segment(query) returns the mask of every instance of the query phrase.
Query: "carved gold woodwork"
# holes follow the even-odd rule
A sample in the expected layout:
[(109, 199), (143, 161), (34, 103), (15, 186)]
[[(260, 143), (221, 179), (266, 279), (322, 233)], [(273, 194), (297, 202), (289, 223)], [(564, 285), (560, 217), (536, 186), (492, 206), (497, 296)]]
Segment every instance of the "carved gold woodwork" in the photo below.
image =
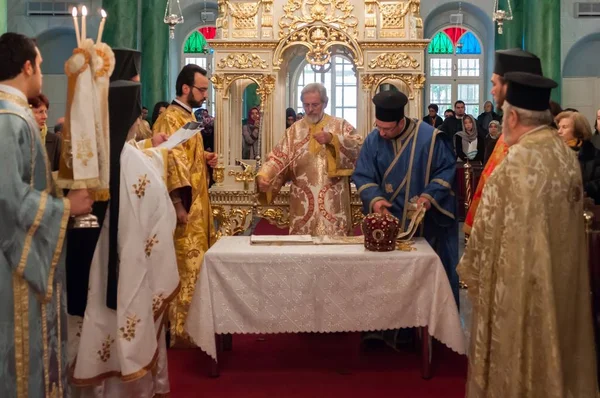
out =
[(267, 62), (262, 59), (259, 55), (253, 54), (247, 54), (244, 53), (240, 54), (230, 54), (226, 57), (221, 59), (217, 64), (217, 67), (223, 69), (247, 69), (254, 68), (267, 69), (268, 67)]
[(321, 66), (327, 64), (331, 59), (332, 51), (335, 46), (342, 46), (351, 50), (353, 58), (353, 62), (358, 66), (362, 66), (363, 62), (363, 55), (357, 42), (342, 30), (332, 26), (316, 25), (307, 25), (296, 31), (280, 42), (275, 52), (273, 63), (277, 69), (283, 62), (283, 52), (288, 48), (299, 45), (307, 48), (308, 50), (305, 57), (308, 63)]
[(266, 220), (272, 225), (282, 229), (289, 228), (289, 207), (270, 208), (268, 207), (259, 207), (257, 210), (257, 216)]
[(361, 79), (363, 90), (367, 91), (372, 93), (379, 85), (389, 80), (401, 80), (410, 88), (410, 92), (408, 94), (408, 99), (414, 99), (414, 91), (423, 89), (426, 80), (424, 74), (406, 74), (373, 74), (363, 75)]
[[(254, 217), (265, 219), (272, 225), (284, 229), (289, 228), (289, 190), (282, 190), (270, 204), (261, 204), (256, 193), (248, 191), (235, 191), (216, 189), (211, 189), (211, 200), (213, 216), (217, 224), (217, 237), (238, 235), (245, 232), (252, 225)], [(351, 211), (353, 228), (360, 225), (364, 217), (362, 213), (362, 205), (357, 191), (353, 187), (351, 195)]]
[(216, 73), (210, 79), (215, 89), (223, 92), (223, 98), (228, 98), (229, 96), (228, 90), (233, 81), (240, 79), (248, 79), (256, 83), (258, 87), (257, 91), (260, 95), (262, 103), (266, 102), (266, 97), (272, 93), (275, 82), (275, 77), (271, 75), (255, 74), (228, 74)]
[(378, 56), (369, 63), (369, 67), (372, 69), (376, 68), (395, 69), (409, 69), (407, 68), (417, 69), (420, 67), (420, 63), (413, 57), (405, 53), (385, 53)]
[(332, 26), (345, 31), (351, 38), (358, 39), (358, 20), (353, 12), (354, 7), (349, 0), (287, 0), (287, 4), (283, 8), (284, 14), (279, 21), (279, 38), (282, 39), (294, 32), (299, 30), (306, 24), (321, 23), (319, 24)]
[(212, 206), (213, 217), (217, 222), (219, 226), (217, 233), (217, 239), (219, 239), (223, 236), (231, 236), (238, 235), (245, 232), (249, 227), (251, 220), (252, 208), (233, 208), (225, 209), (225, 207), (217, 205), (218, 206)]

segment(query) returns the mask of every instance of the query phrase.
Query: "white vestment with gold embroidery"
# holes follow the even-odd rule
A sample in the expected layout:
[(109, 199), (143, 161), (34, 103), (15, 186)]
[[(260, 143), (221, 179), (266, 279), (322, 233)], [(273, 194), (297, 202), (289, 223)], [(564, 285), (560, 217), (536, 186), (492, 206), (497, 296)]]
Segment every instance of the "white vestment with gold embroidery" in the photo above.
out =
[(126, 144), (121, 154), (121, 171), (118, 246), (120, 265), (119, 270), (117, 311), (111, 310), (106, 305), (108, 263), (109, 217), (106, 216), (91, 266), (88, 301), (84, 319), (70, 317), (70, 347), (73, 352), (72, 375), (73, 395), (81, 397), (151, 397), (169, 392), (163, 314), (170, 300), (177, 292), (179, 281), (173, 238), (176, 222), (176, 216), (165, 184), (166, 174), (165, 162), (166, 150), (152, 149), (142, 151)]

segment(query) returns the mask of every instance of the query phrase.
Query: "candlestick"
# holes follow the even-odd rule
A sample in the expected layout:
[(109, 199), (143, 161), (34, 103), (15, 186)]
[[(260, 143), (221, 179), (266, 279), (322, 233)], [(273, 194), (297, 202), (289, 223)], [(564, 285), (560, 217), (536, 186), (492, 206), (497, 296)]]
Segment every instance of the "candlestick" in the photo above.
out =
[(81, 43), (81, 39), (80, 34), (79, 25), (77, 17), (78, 15), (77, 8), (73, 6), (72, 13), (74, 24), (74, 26), (76, 34), (77, 46), (80, 47)]
[(101, 9), (101, 13), (102, 19), (99, 27), (98, 34), (97, 38), (96, 43), (100, 43), (102, 38), (103, 30), (104, 28), (107, 15), (108, 14), (104, 11), (106, 10)]
[(86, 6), (82, 6), (82, 11), (81, 9), (82, 15), (82, 27), (81, 40), (84, 41), (86, 40), (86, 24), (87, 10)]

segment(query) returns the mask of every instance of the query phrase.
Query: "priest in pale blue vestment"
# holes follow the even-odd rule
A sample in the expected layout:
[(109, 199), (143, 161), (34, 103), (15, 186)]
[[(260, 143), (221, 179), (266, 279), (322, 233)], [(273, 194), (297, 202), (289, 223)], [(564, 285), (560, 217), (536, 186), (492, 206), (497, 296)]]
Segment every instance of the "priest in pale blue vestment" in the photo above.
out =
[(456, 157), (442, 138), (442, 133), (428, 124), (416, 119), (405, 118), (404, 108), (408, 101), (407, 96), (400, 92), (387, 91), (377, 94), (373, 99), (376, 109), (376, 127), (365, 140), (352, 178), (356, 185), (362, 201), (364, 213), (381, 212), (389, 212), (401, 220), (404, 229), (409, 224), (408, 205), (410, 201), (424, 205), (427, 210), (423, 225), (419, 230), (420, 236), (424, 236), (439, 256), (447, 274), (457, 305), (459, 288), (456, 268), (458, 261), (458, 226), (456, 218), (456, 198), (453, 190), (455, 175)]
[(0, 37), (0, 256), (0, 398), (67, 397), (66, 370), (66, 325), (64, 269), (64, 238), (70, 215), (85, 214), (91, 210), (91, 198), (87, 191), (72, 191), (67, 198), (57, 198), (44, 144), (27, 100), (40, 94), (42, 81), (41, 66), (42, 58), (33, 41), (19, 34), (6, 33)]

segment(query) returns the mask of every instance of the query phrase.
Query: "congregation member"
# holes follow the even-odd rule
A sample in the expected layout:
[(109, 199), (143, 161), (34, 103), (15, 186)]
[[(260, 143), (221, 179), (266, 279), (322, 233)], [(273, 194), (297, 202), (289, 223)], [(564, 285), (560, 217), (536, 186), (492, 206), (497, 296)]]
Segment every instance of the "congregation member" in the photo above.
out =
[(443, 119), (438, 115), (438, 111), (439, 111), (438, 105), (434, 104), (430, 104), (428, 107), (428, 113), (429, 114), (424, 117), (423, 116), (423, 121), (429, 124), (435, 128), (436, 128), (440, 127), (443, 123)]
[(297, 115), (293, 108), (287, 108), (286, 111), (286, 129), (290, 127), (296, 122)]
[(455, 138), (455, 147), (457, 156), (462, 162), (472, 161), (483, 162), (484, 158), (485, 147), (484, 138), (478, 131), (477, 123), (472, 115), (467, 114), (462, 118), (464, 129), (456, 133)]
[[(183, 329), (204, 255), (216, 239), (210, 202), (208, 192), (208, 166), (215, 167), (218, 161), (216, 154), (205, 151), (201, 134), (196, 134), (190, 139), (172, 150), (174, 161), (169, 163), (169, 176), (168, 187), (176, 212), (178, 224), (174, 235), (181, 289), (173, 301), (169, 309), (170, 335), (172, 346), (190, 346), (189, 336)], [(153, 126), (154, 135), (161, 133), (170, 136), (186, 124), (195, 120), (193, 109), (200, 107), (207, 97), (209, 84), (206, 70), (196, 65), (190, 64), (181, 69), (176, 81), (176, 98), (158, 118)]]
[(477, 127), (482, 137), (486, 137), (488, 134), (488, 127), (491, 121), (496, 121), (501, 122), (501, 117), (494, 111), (494, 107), (492, 101), (486, 101), (484, 104), (484, 111), (478, 116), (477, 121)]
[(558, 84), (536, 73), (510, 72), (503, 75), (507, 86), (503, 108), (503, 135), (505, 144), (510, 148), (505, 158), (496, 168), (487, 181), (465, 253), (458, 268), (460, 276), (469, 286), (468, 291), (473, 307), (466, 398), (499, 397), (597, 397), (598, 391), (586, 242), (583, 209), (583, 186), (577, 159), (549, 124), (553, 121), (549, 108), (550, 92)]
[(484, 164), (488, 164), (487, 163), (493, 152), (499, 138), (502, 133), (501, 130), (501, 123), (495, 120), (492, 120), (488, 126), (488, 133), (485, 139), (485, 147), (484, 160)]
[(344, 236), (350, 234), (352, 227), (349, 178), (352, 174), (362, 141), (353, 126), (344, 119), (325, 114), (325, 109), (328, 103), (327, 91), (321, 83), (313, 83), (306, 86), (301, 93), (301, 101), (306, 114), (304, 118), (292, 125), (273, 149), (257, 174), (257, 181), (260, 191), (277, 193), (284, 184), (291, 180), (289, 217), (290, 221), (289, 234)]
[[(504, 73), (515, 72), (527, 72), (542, 76), (541, 60), (533, 54), (520, 49), (496, 50), (495, 57), (495, 64), (492, 76), (492, 88), (491, 93), (494, 98), (495, 103), (502, 108), (505, 99), (507, 86), (504, 77)], [(481, 196), (487, 180), (498, 165), (502, 162), (508, 151), (508, 147), (504, 142), (504, 135), (500, 135), (493, 151), (486, 163), (483, 171), (481, 175), (465, 219), (463, 230), (467, 236), (471, 233), (471, 229), (474, 221)]]
[(154, 107), (151, 120), (151, 127), (153, 126), (160, 115), (166, 110), (170, 103), (162, 101), (161, 102), (157, 102)]
[(591, 127), (585, 116), (577, 112), (566, 111), (559, 114), (555, 119), (558, 125), (558, 132), (563, 140), (575, 153), (579, 161), (582, 174), (584, 193), (593, 200), (596, 205), (600, 205), (600, 151), (591, 143), (592, 133)]
[(246, 124), (242, 128), (242, 149), (242, 159), (254, 159), (260, 155), (258, 146), (259, 142), (260, 126), (260, 112), (258, 107), (253, 107), (249, 110)]
[(56, 125), (55, 128), (55, 133), (48, 131), (47, 121), (48, 117), (48, 111), (50, 107), (49, 100), (44, 94), (39, 94), (41, 95), (29, 99), (29, 104), (33, 112), (36, 121), (40, 129), (42, 142), (45, 143), (45, 147), (49, 162), (51, 171), (57, 171), (59, 167), (62, 141), (60, 135), (56, 133)]
[(73, 397), (152, 397), (169, 393), (164, 316), (166, 308), (176, 292), (179, 282), (173, 235), (176, 225), (176, 216), (168, 193), (166, 169), (167, 149), (147, 149), (142, 152), (126, 142), (133, 140), (138, 131), (141, 85), (137, 82), (123, 80), (111, 82), (109, 90), (111, 169), (109, 207), (96, 243), (89, 273), (84, 318), (70, 317), (70, 345), (74, 348), (71, 354)]
[(449, 280), (457, 306), (459, 302), (458, 293), (458, 277), (455, 269), (458, 262), (458, 225), (456, 217), (456, 199), (453, 191), (456, 168), (456, 159), (450, 148), (442, 141), (437, 139), (442, 133), (428, 124), (405, 116), (405, 108), (409, 98), (404, 94), (395, 90), (378, 93), (373, 99), (375, 107), (376, 128), (365, 139), (352, 179), (356, 185), (363, 204), (363, 213), (390, 213), (399, 219), (403, 230), (408, 226), (409, 220), (408, 216), (409, 204), (413, 203), (424, 206), (427, 210), (424, 221), (424, 227), (420, 231), (440, 257)]
[(45, 150), (35, 118), (29, 107), (28, 98), (39, 97), (42, 86), (41, 55), (33, 40), (17, 33), (5, 33), (0, 38), (0, 130), (3, 134), (0, 149), (0, 217), (2, 224), (0, 231), (0, 360), (2, 367), (0, 386), (0, 397), (66, 397), (68, 392), (66, 358), (67, 328), (65, 304), (65, 234), (70, 216), (84, 215), (90, 212), (93, 203), (91, 195), (87, 190), (71, 190), (65, 198), (57, 197), (51, 171), (47, 168)]

